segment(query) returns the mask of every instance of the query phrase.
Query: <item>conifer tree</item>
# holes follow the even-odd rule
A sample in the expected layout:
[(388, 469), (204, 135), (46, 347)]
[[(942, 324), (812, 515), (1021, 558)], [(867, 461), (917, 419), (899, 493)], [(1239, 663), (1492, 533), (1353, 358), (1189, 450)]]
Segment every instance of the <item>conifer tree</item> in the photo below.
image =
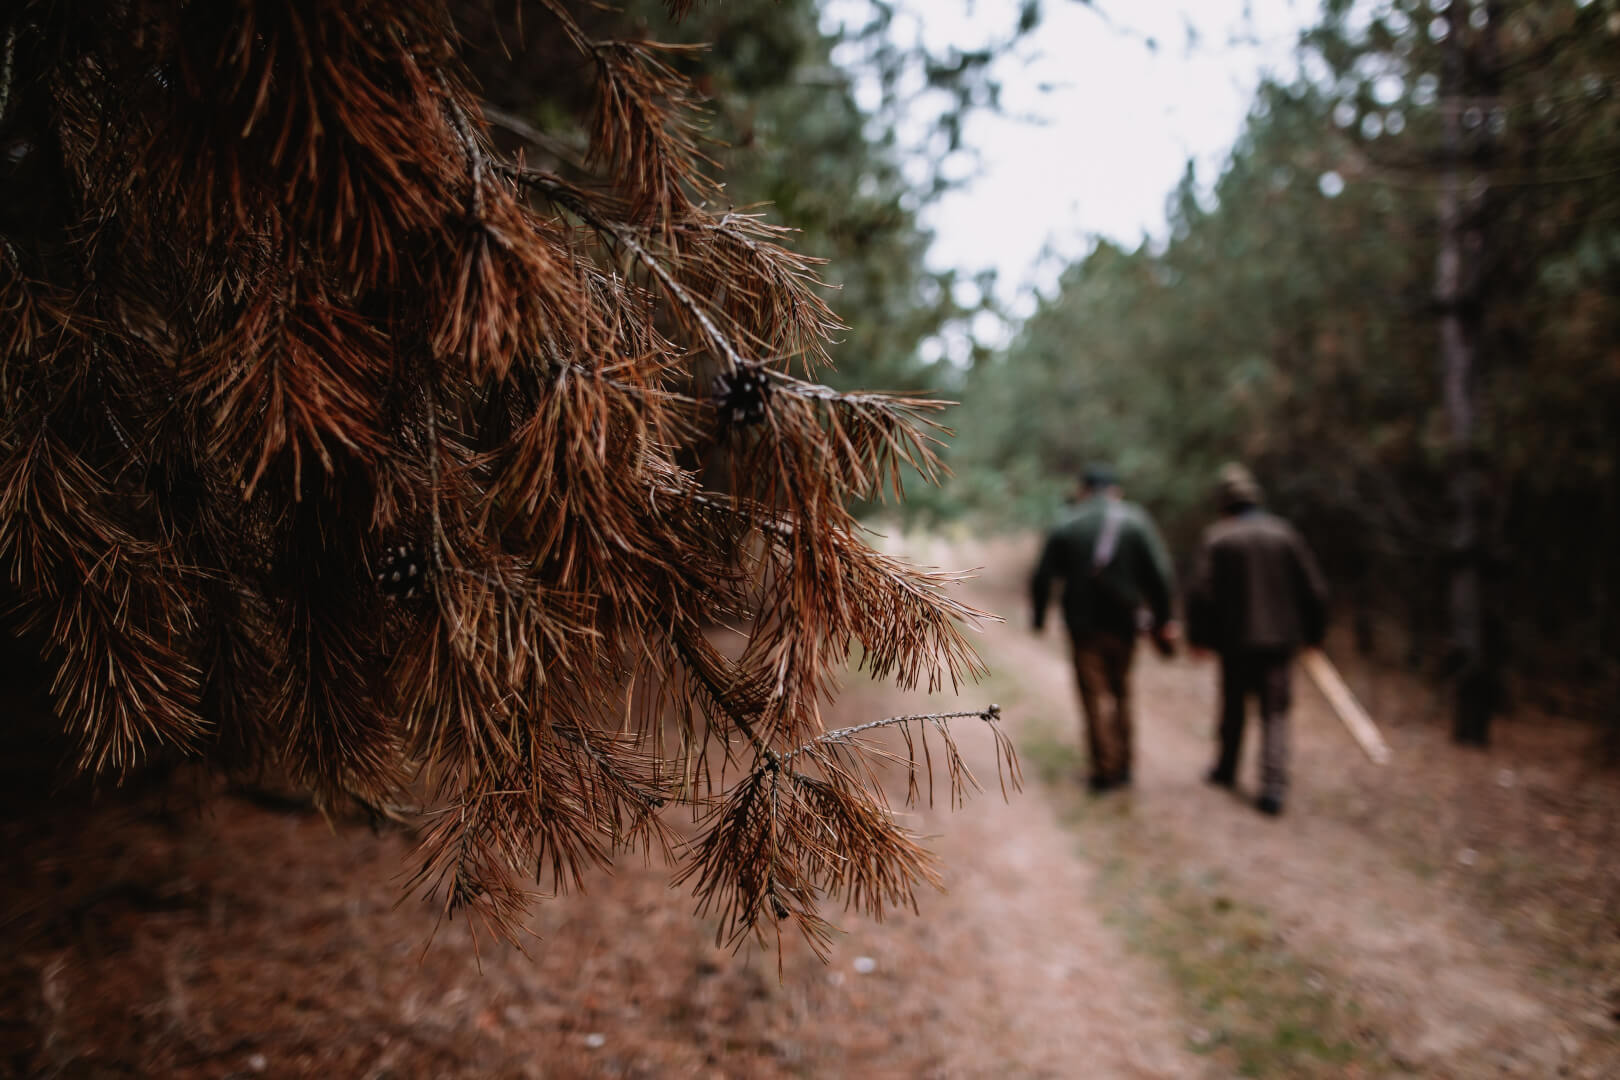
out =
[[(735, 939), (784, 920), (825, 942), (817, 901), (828, 895), (881, 914), (933, 877), (926, 854), (894, 820), (865, 764), (864, 731), (881, 725), (942, 742), (953, 798), (971, 782), (941, 716), (897, 718), (828, 733), (819, 713), (853, 649), (874, 675), (935, 689), (979, 671), (946, 580), (870, 550), (847, 506), (897, 488), (902, 467), (934, 476), (938, 401), (832, 390), (814, 381), (838, 329), (811, 266), (761, 217), (724, 208), (703, 151), (693, 88), (655, 44), (596, 38), (580, 4), (525, 4), (523, 35), (577, 64), (590, 144), (582, 155), (524, 123), (507, 123), (544, 154), (499, 150), (446, 0), (21, 0), (0, 17), (0, 552), (19, 636), (39, 649), (80, 772), (114, 779), (159, 757), (189, 754), (228, 770), (281, 769), (330, 807), (351, 799), (382, 813), (426, 812), (414, 886), (508, 935), (526, 906), (526, 877), (563, 887), (626, 847), (670, 847), (663, 806), (688, 802), (702, 823), (678, 870)], [(746, 646), (728, 656), (705, 633), (717, 623), (746, 630)]]

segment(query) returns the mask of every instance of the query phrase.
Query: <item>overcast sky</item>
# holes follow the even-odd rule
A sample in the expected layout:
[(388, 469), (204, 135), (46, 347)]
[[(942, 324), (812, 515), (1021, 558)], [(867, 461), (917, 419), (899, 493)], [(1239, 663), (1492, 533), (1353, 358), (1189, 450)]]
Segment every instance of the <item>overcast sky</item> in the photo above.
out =
[[(1049, 291), (1063, 262), (1085, 251), (1090, 235), (1101, 234), (1128, 244), (1165, 233), (1165, 200), (1191, 157), (1204, 184), (1213, 180), (1240, 129), (1262, 71), (1293, 72), (1297, 35), (1315, 20), (1319, 0), (1099, 0), (1091, 7), (1072, 0), (1043, 0), (1041, 24), (1026, 42), (996, 65), (1007, 116), (975, 115), (964, 137), (979, 152), (981, 172), (967, 186), (928, 208), (924, 221), (937, 233), (930, 260), (939, 268), (998, 269), (1000, 298), (1025, 312), (1031, 307), (1030, 286)], [(894, 34), (903, 43), (919, 39), (933, 49), (970, 48), (1006, 35), (1016, 22), (1019, 0), (899, 0)], [(827, 18), (858, 17), (862, 0), (832, 0)], [(856, 79), (856, 95), (870, 108), (879, 96), (874, 81)], [(1041, 259), (1048, 246), (1060, 257)], [(1015, 118), (1039, 116), (1041, 125)]]

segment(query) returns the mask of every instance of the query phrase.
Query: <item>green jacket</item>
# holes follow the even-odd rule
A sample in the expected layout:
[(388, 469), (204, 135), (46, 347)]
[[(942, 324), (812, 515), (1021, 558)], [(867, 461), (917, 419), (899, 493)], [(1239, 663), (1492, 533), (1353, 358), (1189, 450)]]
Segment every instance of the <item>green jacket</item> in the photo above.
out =
[[(1159, 534), (1145, 511), (1135, 504), (1096, 495), (1080, 503), (1050, 532), (1031, 582), (1034, 625), (1037, 630), (1043, 627), (1053, 580), (1064, 580), (1062, 603), (1065, 621), (1072, 634), (1102, 632), (1132, 639), (1137, 631), (1137, 611), (1145, 606), (1151, 613), (1155, 630), (1170, 620), (1173, 577), (1170, 559)], [(1097, 554), (1110, 513), (1118, 515), (1112, 554), (1099, 567)]]

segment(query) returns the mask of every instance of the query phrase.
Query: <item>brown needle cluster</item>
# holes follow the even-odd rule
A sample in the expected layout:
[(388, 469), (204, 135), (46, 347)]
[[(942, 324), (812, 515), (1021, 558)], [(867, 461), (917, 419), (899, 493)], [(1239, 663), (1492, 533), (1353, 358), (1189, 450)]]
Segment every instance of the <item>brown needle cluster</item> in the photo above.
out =
[[(628, 846), (670, 846), (660, 809), (674, 801), (695, 807), (701, 835), (673, 855), (736, 935), (789, 917), (819, 936), (818, 899), (829, 894), (875, 912), (906, 901), (931, 874), (924, 853), (888, 813), (856, 736), (824, 732), (817, 712), (852, 653), (901, 685), (954, 683), (977, 668), (946, 582), (868, 548), (847, 505), (897, 488), (903, 467), (934, 474), (935, 400), (836, 392), (813, 381), (836, 328), (812, 267), (758, 216), (718, 209), (689, 85), (653, 44), (596, 40), (563, 2), (529, 3), (527, 34), (568, 48), (590, 93), (589, 150), (567, 165), (501, 149), (465, 68), (448, 0), (17, 0), (0, 13), (0, 551), (18, 632), (40, 648), (81, 772), (117, 776), (159, 755), (197, 755), (228, 769), (281, 768), (328, 803), (348, 798), (388, 811), (427, 801), (417, 887), (509, 934), (521, 917), (532, 879), (561, 886)], [(969, 781), (941, 717), (893, 720), (908, 736), (940, 738), (953, 789)], [(747, 632), (741, 651), (722, 652), (706, 634), (719, 624)]]

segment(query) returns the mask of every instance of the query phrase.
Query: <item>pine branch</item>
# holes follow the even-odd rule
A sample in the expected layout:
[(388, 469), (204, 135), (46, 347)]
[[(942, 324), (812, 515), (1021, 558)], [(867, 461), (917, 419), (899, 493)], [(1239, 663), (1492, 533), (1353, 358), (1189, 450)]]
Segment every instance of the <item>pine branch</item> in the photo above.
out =
[(637, 235), (634, 227), (615, 220), (597, 208), (584, 192), (554, 176), (538, 170), (513, 168), (509, 170), (519, 181), (540, 192), (610, 240), (626, 249), (659, 284), (674, 305), (679, 316), (692, 324), (717, 358), (730, 370), (734, 371), (750, 363), (708, 311)]
[[(943, 740), (953, 805), (960, 805), (967, 787), (978, 787), (948, 732), (949, 719), (977, 716), (989, 725), (996, 741), (998, 776), (1007, 768), (1006, 782), (1021, 786), (1015, 753), (999, 726), (999, 707), (993, 705), (982, 711), (893, 717), (821, 735), (782, 755), (767, 750), (714, 808), (675, 883), (693, 885), (701, 914), (718, 917), (717, 942), (738, 946), (748, 937), (761, 937), (766, 923), (792, 921), (824, 960), (830, 945), (830, 925), (817, 914), (821, 896), (835, 899), (878, 919), (895, 906), (915, 909), (918, 884), (941, 885), (928, 855), (882, 805), (877, 787), (856, 781), (839, 755), (860, 748), (862, 734), (885, 728), (908, 730), (911, 724), (931, 724)], [(908, 791), (916, 793), (919, 763), (913, 753), (908, 766)], [(792, 767), (796, 757), (814, 762), (814, 775)], [(923, 765), (932, 781), (931, 760)]]
[[(822, 364), (839, 328), (810, 260), (757, 214), (708, 209), (718, 193), (702, 150), (696, 91), (660, 45), (594, 39), (560, 0), (543, 4), (594, 79), (588, 155), (483, 106), (469, 88), (442, 0), (233, 0), (217, 5), (109, 5), (92, 20), (9, 20), (0, 30), (0, 116), (29, 139), (24, 167), (5, 181), (26, 211), (0, 214), (0, 555), (18, 598), (18, 622), (44, 657), (62, 726), (81, 740), (81, 771), (125, 773), (164, 753), (195, 754), (232, 773), (285, 768), (323, 804), (394, 805), (407, 785), (427, 802), (411, 887), (513, 941), (536, 883), (560, 890), (627, 849), (668, 851), (668, 804), (690, 806), (706, 831), (680, 871), (734, 936), (789, 917), (821, 948), (830, 929), (815, 908), (828, 895), (878, 913), (913, 902), (916, 883), (934, 880), (927, 855), (889, 816), (870, 767), (889, 753), (858, 730), (825, 733), (820, 716), (856, 646), (873, 673), (934, 688), (981, 671), (962, 630), (980, 615), (947, 594), (950, 576), (924, 573), (867, 549), (848, 506), (917, 472), (937, 479), (938, 401), (837, 392), (785, 373)], [(953, 801), (973, 784), (941, 717), (880, 723), (905, 733), (913, 797), (942, 745)], [(505, 158), (489, 135), (490, 119), (549, 149), (572, 180)], [(723, 650), (705, 636), (716, 624), (736, 627), (743, 646)]]

